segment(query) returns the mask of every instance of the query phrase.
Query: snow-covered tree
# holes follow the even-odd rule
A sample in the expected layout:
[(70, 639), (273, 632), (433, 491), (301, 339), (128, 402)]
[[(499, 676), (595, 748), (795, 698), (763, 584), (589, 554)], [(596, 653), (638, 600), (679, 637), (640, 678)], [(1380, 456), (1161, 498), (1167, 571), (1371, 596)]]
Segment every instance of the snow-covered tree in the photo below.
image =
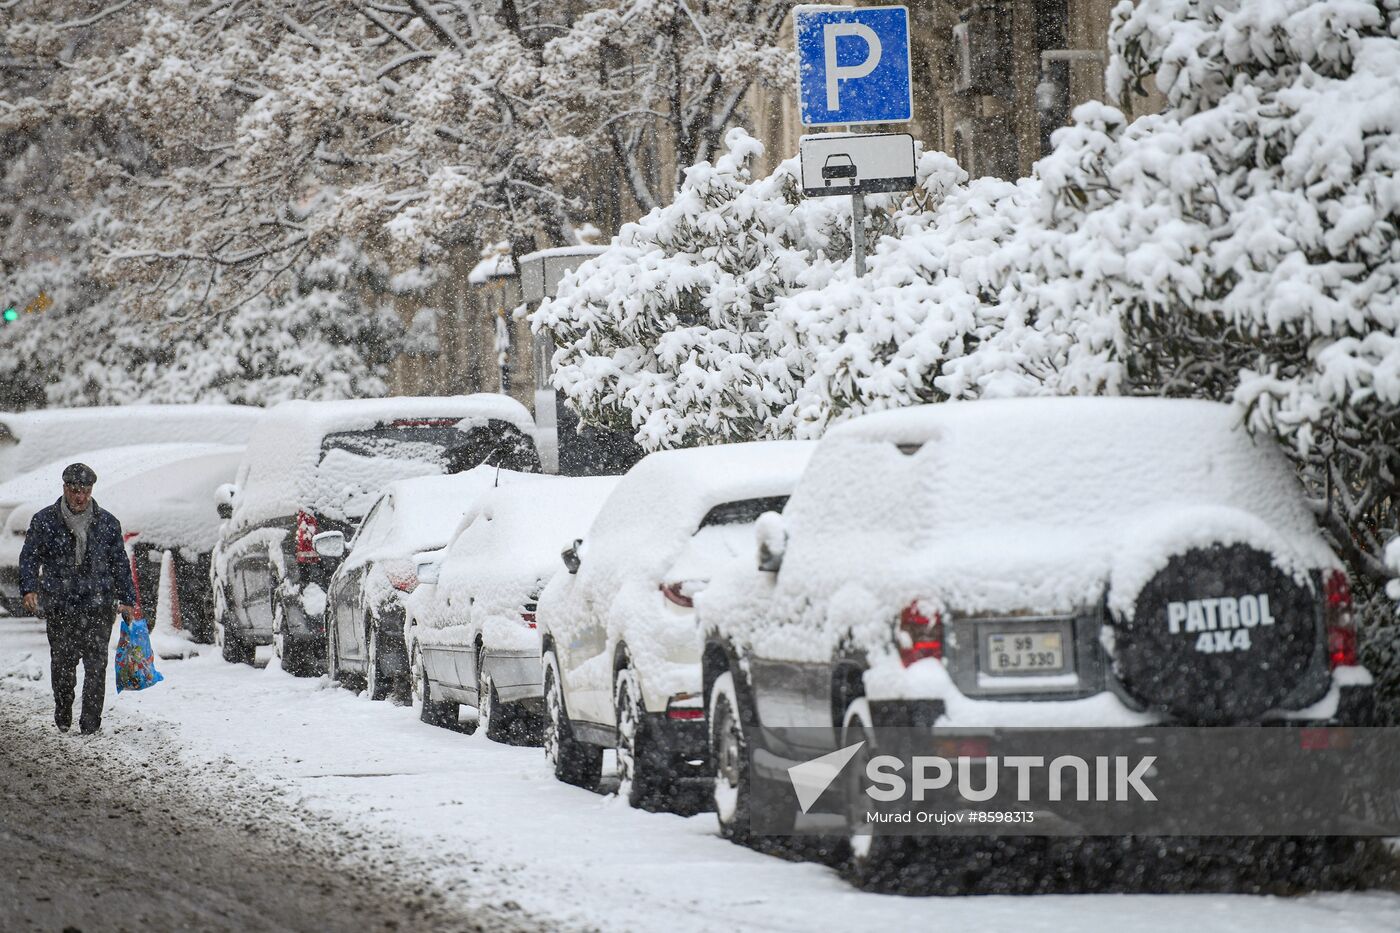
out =
[[(397, 314), (386, 304), (365, 300), (355, 284), (375, 274), (363, 257), (347, 242), (336, 253), (298, 271), (294, 287), (276, 299), (260, 294), (217, 318), (169, 313), (153, 320), (134, 315), (109, 293), (89, 303), (70, 302), (60, 286), (37, 275), (44, 267), (31, 268), (36, 286), (50, 288), (58, 297), (53, 307), (0, 330), (0, 405), (6, 408), (147, 402), (229, 402), (266, 405), (290, 398), (328, 399), (385, 395), (387, 368), (408, 336)], [(174, 294), (170, 306), (197, 302), (199, 296)]]
[(629, 432), (647, 449), (780, 435), (780, 417), (801, 381), (806, 364), (797, 346), (777, 334), (780, 325), (770, 310), (775, 297), (809, 287), (813, 269), (837, 264), (850, 250), (850, 211), (834, 200), (802, 199), (795, 159), (784, 163), (769, 177), (755, 182), (750, 167), (763, 146), (741, 129), (733, 129), (722, 157), (690, 168), (673, 202), (624, 227), (610, 250), (564, 279), (555, 300), (546, 302), (533, 317), (534, 328), (546, 332), (559, 348), (554, 358), (555, 382), (587, 420)]

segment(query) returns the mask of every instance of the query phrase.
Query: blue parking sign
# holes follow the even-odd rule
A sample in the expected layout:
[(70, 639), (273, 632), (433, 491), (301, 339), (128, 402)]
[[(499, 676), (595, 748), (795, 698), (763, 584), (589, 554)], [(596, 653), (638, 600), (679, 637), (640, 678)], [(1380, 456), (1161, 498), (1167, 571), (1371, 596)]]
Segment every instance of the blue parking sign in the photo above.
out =
[(805, 126), (906, 122), (912, 119), (908, 10), (902, 6), (834, 9), (830, 7), (799, 7), (794, 11), (802, 122)]

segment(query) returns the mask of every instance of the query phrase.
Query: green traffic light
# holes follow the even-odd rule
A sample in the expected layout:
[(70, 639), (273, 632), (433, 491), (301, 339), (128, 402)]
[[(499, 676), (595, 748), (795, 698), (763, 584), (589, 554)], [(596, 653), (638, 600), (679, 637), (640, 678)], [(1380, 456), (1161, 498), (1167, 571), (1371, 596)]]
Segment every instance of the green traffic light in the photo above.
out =
[(19, 318), (19, 313), (15, 307), (7, 307), (3, 313), (3, 318), (6, 323), (13, 322)]

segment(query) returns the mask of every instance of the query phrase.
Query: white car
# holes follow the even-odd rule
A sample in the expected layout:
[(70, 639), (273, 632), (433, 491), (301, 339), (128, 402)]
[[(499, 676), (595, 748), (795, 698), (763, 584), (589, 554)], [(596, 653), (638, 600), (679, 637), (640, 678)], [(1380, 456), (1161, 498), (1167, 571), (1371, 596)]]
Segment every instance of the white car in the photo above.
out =
[(118, 446), (172, 443), (245, 444), (264, 409), (235, 404), (188, 404), (152, 405), (134, 405), (48, 409), (20, 412), (0, 412), (0, 483), (56, 460), (65, 459), (65, 463), (81, 459), (77, 452)]
[[(57, 501), (62, 494), (62, 470), (75, 460), (88, 464), (97, 473), (98, 481), (94, 489), (94, 501), (116, 516), (129, 540), (145, 526), (157, 538), (163, 531), (147, 521), (153, 514), (143, 506), (140, 511), (131, 510), (128, 481), (151, 492), (147, 502), (154, 503), (166, 480), (208, 457), (223, 463), (239, 454), (242, 448), (226, 445), (194, 443), (162, 443), (74, 451), (0, 484), (0, 567), (0, 600), (11, 614), (22, 614), (18, 561), (30, 521), (37, 511)], [(163, 521), (168, 532), (181, 518), (173, 514)], [(206, 497), (203, 506), (210, 520), (218, 524)], [(197, 533), (178, 544), (194, 545)]]
[(666, 805), (675, 781), (703, 774), (706, 743), (698, 637), (691, 602), (712, 574), (730, 562), (752, 563), (753, 521), (764, 512), (780, 510), (813, 450), (811, 442), (774, 441), (657, 452), (645, 457), (620, 481), (584, 537), (565, 553), (566, 573), (555, 575), (539, 601), (537, 614), (542, 640), (546, 713), (545, 745), (557, 779), (583, 786), (597, 783), (604, 747), (616, 747), (623, 795), (632, 805)]
[(388, 484), (348, 544), (340, 530), (320, 532), (312, 543), (320, 556), (340, 561), (327, 586), (326, 624), (328, 669), (333, 680), (348, 676), (363, 682), (372, 699), (382, 700), (395, 691), (401, 700), (409, 697), (410, 669), (405, 641), (405, 600), (419, 588), (420, 554), (445, 548), (465, 515), (498, 485), (533, 479), (536, 475), (480, 466), (463, 473), (402, 480)]
[(519, 474), (529, 482), (507, 484), (480, 495), (450, 546), (437, 557), (436, 583), (422, 586), (409, 601), (409, 636), (424, 721), (441, 725), (455, 724), (460, 703), (478, 707), (478, 724), (492, 740), (535, 737), (542, 708), (540, 642), (535, 620), (537, 598), (551, 576), (562, 571), (560, 552), (584, 532), (617, 482), (617, 477), (580, 478)]
[[(750, 775), (757, 732), (763, 737), (764, 778), (786, 779), (786, 767), (830, 750), (773, 745), (838, 734), (840, 747), (860, 742), (879, 726), (978, 729), (1042, 726), (1111, 728), (1171, 724), (1245, 724), (1271, 721), (1366, 724), (1372, 677), (1358, 664), (1347, 577), (1318, 529), (1295, 473), (1279, 450), (1248, 435), (1229, 406), (1187, 400), (1062, 398), (946, 403), (867, 415), (834, 428), (824, 437), (781, 516), (764, 516), (756, 533), (760, 559), (717, 576), (696, 604), (705, 641), (704, 674), (717, 811), (724, 836), (749, 837)], [(855, 829), (850, 840), (856, 875), (867, 879), (898, 863), (899, 838)]]
[(221, 521), (209, 502), (218, 486), (232, 481), (244, 452), (243, 446), (225, 446), (198, 452), (111, 482), (102, 482), (101, 504), (120, 519), (132, 553), (142, 611), (147, 619), (154, 620), (161, 601), (169, 597), (158, 586), (163, 553), (170, 552), (176, 596), (172, 616), (195, 641), (211, 644), (214, 640), (212, 591), (209, 584), (211, 555), (218, 538)]

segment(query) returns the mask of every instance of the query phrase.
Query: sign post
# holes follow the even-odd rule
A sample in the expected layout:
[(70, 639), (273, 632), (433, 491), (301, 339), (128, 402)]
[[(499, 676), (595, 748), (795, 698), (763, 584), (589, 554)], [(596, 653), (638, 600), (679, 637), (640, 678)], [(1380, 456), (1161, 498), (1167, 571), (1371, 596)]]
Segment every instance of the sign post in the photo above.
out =
[[(810, 127), (908, 122), (913, 118), (908, 13), (904, 6), (848, 7), (799, 7), (794, 11), (802, 123)], [(915, 183), (913, 138), (907, 134), (844, 134), (805, 135), (801, 142), (803, 190), (809, 196), (851, 196), (853, 260), (857, 277), (865, 274), (864, 194), (910, 189)]]

